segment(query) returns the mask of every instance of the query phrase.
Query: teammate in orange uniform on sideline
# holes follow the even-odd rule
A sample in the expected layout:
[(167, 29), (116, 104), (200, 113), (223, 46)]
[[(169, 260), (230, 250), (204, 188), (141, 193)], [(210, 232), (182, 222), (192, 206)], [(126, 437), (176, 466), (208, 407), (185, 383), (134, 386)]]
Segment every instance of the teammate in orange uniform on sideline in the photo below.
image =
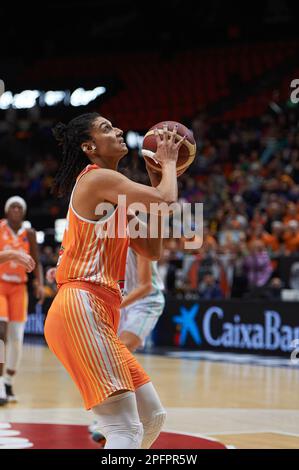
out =
[[(147, 168), (153, 187), (135, 183), (116, 171), (119, 160), (127, 154), (128, 150), (122, 136), (123, 132), (97, 113), (89, 113), (77, 117), (66, 125), (59, 123), (54, 130), (54, 135), (62, 145), (63, 161), (55, 180), (57, 194), (66, 195), (72, 191), (56, 276), (58, 292), (48, 313), (45, 325), (45, 336), (49, 346), (68, 371), (80, 391), (87, 409), (92, 409), (96, 414), (99, 426), (106, 438), (106, 449), (128, 449), (149, 448), (159, 435), (166, 415), (158, 396), (148, 376), (132, 354), (118, 338), (117, 333), (120, 313), (121, 295), (120, 286), (124, 279), (127, 250), (129, 243), (135, 251), (150, 259), (157, 259), (161, 256), (162, 242), (161, 230), (158, 238), (150, 238), (148, 229), (148, 238), (129, 237), (126, 212), (118, 205), (109, 216), (101, 217), (98, 208), (100, 203), (109, 202), (117, 206), (119, 195), (125, 195), (127, 209), (132, 203), (141, 202), (149, 213), (151, 203), (170, 203), (177, 200), (177, 187), (176, 164), (179, 150), (184, 138), (175, 143), (177, 128), (170, 132), (165, 124), (162, 137), (156, 129), (157, 149), (156, 158), (162, 164), (162, 174), (158, 175)], [(114, 237), (102, 228), (107, 225), (114, 228)]]
[(0, 405), (4, 405), (8, 402), (17, 402), (13, 389), (13, 382), (21, 357), (25, 323), (27, 318), (28, 296), (26, 284), (27, 280), (27, 272), (34, 271), (35, 278), (34, 283), (36, 296), (41, 303), (44, 297), (42, 268), (38, 261), (38, 250), (35, 232), (32, 228), (23, 228), (23, 219), (26, 212), (26, 203), (20, 196), (13, 196), (6, 201), (5, 208), (6, 219), (0, 220), (0, 338), (6, 345), (6, 371), (3, 378), (4, 365), (0, 363)]

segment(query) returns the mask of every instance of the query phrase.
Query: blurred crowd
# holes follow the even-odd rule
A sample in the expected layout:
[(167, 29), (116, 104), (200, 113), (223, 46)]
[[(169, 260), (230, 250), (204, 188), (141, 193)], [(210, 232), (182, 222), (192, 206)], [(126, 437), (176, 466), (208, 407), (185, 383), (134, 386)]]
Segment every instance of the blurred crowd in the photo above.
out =
[[(162, 265), (171, 264), (164, 273), (168, 289), (197, 292), (200, 297), (205, 299), (224, 298), (258, 298), (281, 299), (281, 290), (287, 287), (287, 280), (281, 278), (279, 270), (279, 260), (284, 257), (296, 257), (299, 253), (299, 138), (298, 111), (280, 109), (279, 113), (268, 112), (259, 119), (251, 122), (236, 122), (232, 124), (210, 125), (203, 113), (197, 116), (192, 125), (198, 148), (198, 156), (196, 162), (181, 182), (181, 199), (190, 202), (203, 201), (204, 219), (203, 245), (197, 253), (184, 250), (182, 240), (173, 239), (166, 242)], [(293, 263), (293, 276), (288, 287), (298, 288), (298, 263)]]
[[(202, 202), (204, 213), (203, 246), (197, 250), (186, 250), (183, 237), (165, 240), (163, 257), (158, 264), (168, 292), (191, 292), (204, 299), (263, 297), (276, 299), (280, 297), (286, 281), (280, 277), (277, 267), (280, 258), (299, 255), (299, 111), (295, 108), (278, 107), (275, 111), (268, 110), (258, 119), (224, 123), (210, 122), (205, 113), (199, 113), (191, 122), (185, 121), (193, 130), (197, 145), (197, 158), (188, 171), (179, 178), (180, 202)], [(6, 198), (13, 194), (19, 194), (25, 198), (29, 207), (28, 218), (38, 230), (53, 226), (56, 218), (65, 218), (68, 202), (55, 199), (51, 192), (52, 181), (59, 163), (59, 152), (52, 138), (49, 124), (41, 124), (21, 129), (0, 129), (0, 176), (3, 190), (1, 196), (2, 208)], [(144, 163), (137, 150), (131, 150), (121, 165), (121, 171), (133, 180), (148, 183)], [(56, 265), (58, 249), (55, 245), (46, 245), (41, 247), (42, 262), (45, 268)]]

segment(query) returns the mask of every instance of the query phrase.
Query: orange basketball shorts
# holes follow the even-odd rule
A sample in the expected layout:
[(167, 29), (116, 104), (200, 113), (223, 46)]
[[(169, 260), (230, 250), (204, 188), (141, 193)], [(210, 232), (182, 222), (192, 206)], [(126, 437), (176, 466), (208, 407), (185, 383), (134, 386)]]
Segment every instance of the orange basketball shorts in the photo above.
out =
[(122, 390), (134, 391), (142, 385), (150, 381), (149, 377), (123, 343), (119, 340), (117, 333), (120, 315), (119, 300), (116, 295), (103, 288), (96, 288), (96, 293), (92, 286), (88, 288), (85, 283), (71, 282), (61, 286), (48, 312), (45, 324), (45, 337), (49, 347), (61, 362), (69, 373), (81, 393), (86, 409), (89, 409), (101, 403), (115, 392)]
[(6, 321), (25, 322), (27, 318), (28, 298), (27, 285), (24, 283), (21, 284), (2, 281), (0, 281), (0, 321)]

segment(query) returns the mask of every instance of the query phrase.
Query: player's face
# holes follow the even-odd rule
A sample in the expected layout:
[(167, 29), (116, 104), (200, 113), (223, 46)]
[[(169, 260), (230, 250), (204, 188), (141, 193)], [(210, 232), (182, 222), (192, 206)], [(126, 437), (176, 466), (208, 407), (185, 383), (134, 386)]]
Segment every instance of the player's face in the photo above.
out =
[(24, 214), (22, 206), (18, 203), (14, 203), (12, 204), (11, 204), (7, 212), (7, 219), (12, 222), (17, 223), (21, 223), (23, 220)]
[(94, 122), (93, 127), (91, 132), (91, 136), (93, 141), (96, 146), (96, 152), (100, 157), (105, 158), (105, 157), (110, 158), (116, 157), (121, 158), (127, 154), (128, 150), (123, 138), (123, 131), (117, 128), (112, 126), (111, 122), (103, 117), (98, 117)]

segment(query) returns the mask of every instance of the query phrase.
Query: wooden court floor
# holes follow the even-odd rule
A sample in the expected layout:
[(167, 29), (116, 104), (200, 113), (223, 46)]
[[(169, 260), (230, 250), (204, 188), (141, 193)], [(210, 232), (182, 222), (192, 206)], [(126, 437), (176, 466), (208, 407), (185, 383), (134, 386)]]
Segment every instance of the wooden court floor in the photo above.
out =
[[(215, 438), (225, 444), (240, 448), (258, 449), (299, 448), (299, 368), (269, 367), (172, 358), (161, 356), (140, 354), (137, 358), (152, 378), (168, 414), (165, 430)], [(92, 413), (84, 411), (79, 393), (61, 365), (45, 345), (25, 344), (21, 368), (17, 378), (15, 388), (20, 402), (0, 408), (0, 421), (67, 424), (89, 424), (92, 419)]]

